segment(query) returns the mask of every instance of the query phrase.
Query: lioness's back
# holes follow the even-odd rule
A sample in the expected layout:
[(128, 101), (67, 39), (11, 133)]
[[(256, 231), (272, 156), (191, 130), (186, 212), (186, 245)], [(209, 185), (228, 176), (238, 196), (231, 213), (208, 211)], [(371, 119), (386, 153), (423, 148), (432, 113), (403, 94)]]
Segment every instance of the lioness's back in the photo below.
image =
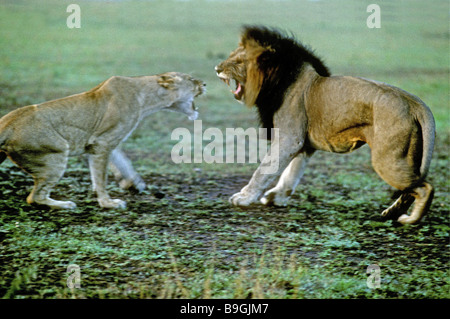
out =
[[(20, 126), (22, 122), (27, 121), (34, 113), (37, 105), (27, 105), (29, 106), (24, 106), (12, 111), (0, 118), (0, 136), (3, 136), (9, 132), (13, 128), (16, 126)], [(1, 141), (0, 146), (1, 148)]]

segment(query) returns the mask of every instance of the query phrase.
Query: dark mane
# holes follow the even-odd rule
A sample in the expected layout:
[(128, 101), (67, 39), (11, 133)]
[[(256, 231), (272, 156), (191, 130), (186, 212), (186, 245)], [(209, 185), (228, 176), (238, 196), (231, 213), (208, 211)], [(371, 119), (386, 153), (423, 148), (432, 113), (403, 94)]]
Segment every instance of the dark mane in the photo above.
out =
[(264, 79), (258, 96), (255, 103), (258, 109), (259, 119), (263, 127), (268, 129), (266, 138), (271, 139), (270, 129), (273, 128), (273, 117), (275, 113), (281, 106), (283, 102), (285, 93), (290, 85), (296, 80), (304, 64), (307, 63), (311, 64), (318, 74), (325, 77), (330, 76), (330, 72), (321, 60), (308, 48), (288, 35), (277, 30), (258, 26), (245, 26), (242, 33), (242, 41), (246, 41), (252, 39), (258, 43), (262, 47), (267, 48), (257, 59), (258, 68), (264, 73)]

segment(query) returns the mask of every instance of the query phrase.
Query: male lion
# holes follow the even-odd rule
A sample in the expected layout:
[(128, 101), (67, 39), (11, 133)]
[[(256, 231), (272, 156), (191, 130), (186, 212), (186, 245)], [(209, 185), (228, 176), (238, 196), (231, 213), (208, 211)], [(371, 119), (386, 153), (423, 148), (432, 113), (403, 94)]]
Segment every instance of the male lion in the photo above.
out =
[[(247, 206), (260, 200), (263, 204), (285, 205), (301, 179), (308, 160), (316, 150), (344, 153), (351, 152), (366, 143), (371, 147), (372, 163), (375, 170), (388, 184), (402, 191), (402, 195), (388, 208), (381, 213), (383, 217), (397, 219), (400, 223), (409, 224), (418, 222), (430, 206), (433, 196), (433, 188), (425, 179), (431, 160), (435, 135), (434, 118), (429, 108), (416, 96), (387, 84), (356, 77), (344, 76), (331, 76), (321, 60), (301, 44), (277, 31), (262, 27), (246, 26), (243, 30), (238, 48), (233, 51), (227, 59), (216, 66), (217, 75), (228, 84), (234, 79), (237, 87), (233, 92), (235, 98), (249, 106), (256, 105), (262, 125), (267, 129), (278, 128), (279, 136), (273, 143), (279, 143), (275, 149), (279, 149), (279, 170), (274, 174), (261, 174), (261, 167), (269, 162), (267, 155), (253, 175), (248, 185), (229, 199), (233, 205)], [(280, 179), (274, 188), (264, 192), (276, 178), (281, 175)], [(413, 201), (417, 201), (409, 217), (406, 213)]]
[(11, 112), (0, 119), (0, 164), (7, 156), (15, 163), (34, 177), (34, 188), (27, 198), (28, 204), (35, 203), (59, 209), (71, 209), (77, 207), (73, 202), (52, 200), (49, 196), (51, 190), (63, 175), (69, 156), (87, 153), (89, 157), (89, 163), (93, 188), (96, 192), (100, 206), (106, 208), (124, 208), (127, 203), (118, 199), (111, 199), (106, 191), (107, 167), (109, 160), (115, 169), (115, 176), (122, 180), (121, 187), (133, 184), (139, 189), (143, 188), (143, 183), (123, 153), (117, 149), (118, 145), (128, 137), (144, 117), (161, 110), (166, 110), (184, 113), (193, 121), (198, 115), (193, 102), (195, 97), (204, 92), (204, 83), (184, 73), (171, 72), (153, 76), (131, 77), (113, 76), (89, 91), (36, 105), (25, 106)]

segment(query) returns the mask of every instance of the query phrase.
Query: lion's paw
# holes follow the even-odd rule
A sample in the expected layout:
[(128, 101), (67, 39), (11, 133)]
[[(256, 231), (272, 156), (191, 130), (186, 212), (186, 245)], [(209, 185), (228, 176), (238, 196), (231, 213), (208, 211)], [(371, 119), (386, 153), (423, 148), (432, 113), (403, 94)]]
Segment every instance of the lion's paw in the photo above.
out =
[(230, 197), (229, 202), (234, 205), (237, 206), (248, 206), (254, 203), (257, 203), (257, 197), (246, 194), (242, 192), (239, 192)]
[(417, 222), (417, 220), (410, 216), (405, 214), (403, 214), (396, 220), (400, 223), (404, 225), (407, 224), (413, 224)]
[[(398, 208), (393, 207), (394, 205), (384, 210), (381, 214), (382, 221), (383, 220), (389, 220), (387, 219), (396, 220), (396, 219), (400, 222), (399, 218), (402, 213)], [(408, 217), (409, 216), (405, 214), (404, 216)]]
[(290, 196), (287, 196), (280, 192), (274, 189), (267, 191), (260, 200), (262, 204), (266, 205), (283, 206), (287, 206)]

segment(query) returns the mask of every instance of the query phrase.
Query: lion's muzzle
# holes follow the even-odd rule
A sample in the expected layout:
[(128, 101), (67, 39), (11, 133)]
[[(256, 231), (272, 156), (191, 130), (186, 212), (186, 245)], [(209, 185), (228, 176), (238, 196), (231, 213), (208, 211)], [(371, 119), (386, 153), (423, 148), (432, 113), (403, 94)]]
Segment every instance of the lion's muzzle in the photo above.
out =
[(234, 95), (235, 99), (239, 101), (243, 98), (244, 92), (244, 86), (237, 80), (231, 77), (230, 75), (226, 74), (224, 69), (219, 65), (215, 67), (216, 75), (225, 83), (229, 86), (230, 86), (231, 79), (235, 81), (235, 90), (230, 90), (233, 95)]

